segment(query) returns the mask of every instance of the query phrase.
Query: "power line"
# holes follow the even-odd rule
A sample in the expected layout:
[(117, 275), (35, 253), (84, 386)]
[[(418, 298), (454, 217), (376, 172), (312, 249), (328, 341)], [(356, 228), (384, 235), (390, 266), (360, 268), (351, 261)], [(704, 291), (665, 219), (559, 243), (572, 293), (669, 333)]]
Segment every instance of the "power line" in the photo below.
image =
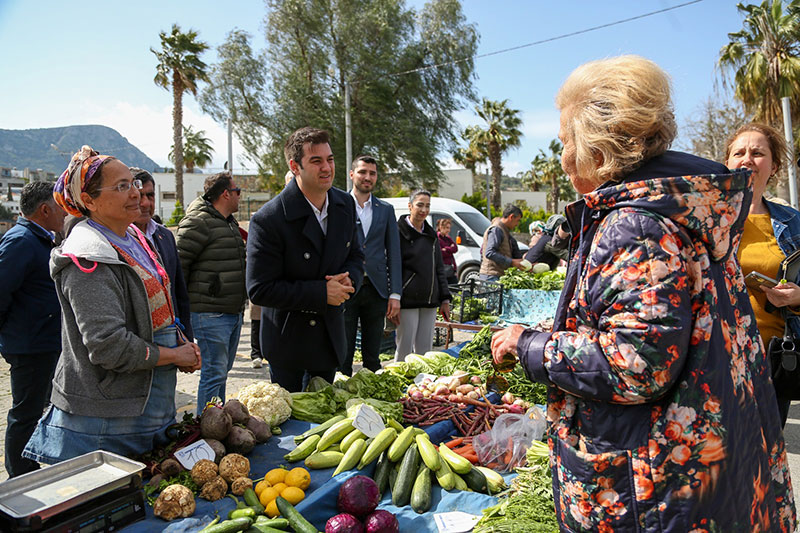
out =
[[(397, 77), (433, 69), (449, 65), (453, 65), (465, 62), (472, 59), (477, 59), (505, 53), (525, 48), (555, 41), (599, 30), (652, 16), (685, 7), (702, 2), (704, 0), (691, 0), (691, 1), (666, 8), (623, 19), (608, 23), (536, 41), (525, 44), (477, 55), (408, 70), (385, 75), (374, 79), (379, 79), (385, 77)], [(357, 81), (368, 81), (365, 78)]]

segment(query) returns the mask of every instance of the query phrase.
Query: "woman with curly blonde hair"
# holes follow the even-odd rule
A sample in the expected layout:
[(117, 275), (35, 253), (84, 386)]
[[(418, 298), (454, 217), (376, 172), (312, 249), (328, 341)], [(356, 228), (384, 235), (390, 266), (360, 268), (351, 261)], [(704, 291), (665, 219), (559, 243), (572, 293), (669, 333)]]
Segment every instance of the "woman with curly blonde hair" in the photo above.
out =
[(572, 235), (568, 273), (551, 333), (514, 326), (494, 335), (491, 347), (496, 364), (517, 355), (529, 379), (548, 384), (547, 414), (556, 512), (563, 531), (794, 531), (796, 518), (788, 466), (774, 392), (735, 250), (752, 197), (750, 172), (732, 172), (720, 164), (668, 149), (676, 134), (668, 77), (655, 63), (637, 56), (623, 56), (583, 64), (570, 75), (555, 98), (561, 113), (562, 166), (582, 198), (565, 208)]

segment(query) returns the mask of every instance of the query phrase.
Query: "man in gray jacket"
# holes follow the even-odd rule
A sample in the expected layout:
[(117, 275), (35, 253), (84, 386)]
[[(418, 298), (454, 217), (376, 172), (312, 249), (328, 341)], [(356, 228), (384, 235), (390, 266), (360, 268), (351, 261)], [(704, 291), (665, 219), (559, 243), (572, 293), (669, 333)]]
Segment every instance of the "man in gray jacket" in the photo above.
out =
[(208, 401), (215, 397), (225, 400), (225, 389), (228, 371), (233, 367), (243, 319), (243, 312), (246, 300), (245, 279), (245, 244), (237, 222), (233, 215), (238, 209), (240, 191), (227, 171), (210, 176), (205, 180), (203, 196), (194, 200), (189, 206), (186, 216), (180, 221), (177, 237), (177, 246), (190, 300), (193, 331), (202, 355), (202, 369), (197, 395), (197, 413), (201, 413)]

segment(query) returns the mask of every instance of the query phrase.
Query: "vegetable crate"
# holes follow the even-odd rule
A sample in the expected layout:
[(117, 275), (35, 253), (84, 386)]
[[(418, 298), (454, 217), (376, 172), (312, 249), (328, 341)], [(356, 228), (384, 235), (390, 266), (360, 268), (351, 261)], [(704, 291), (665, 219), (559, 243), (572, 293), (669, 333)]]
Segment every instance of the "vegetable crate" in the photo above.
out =
[[(452, 295), (451, 304), (451, 321), (459, 323), (466, 323), (473, 322), (479, 319), (481, 315), (501, 315), (503, 307), (503, 287), (498, 283), (471, 278), (466, 282), (448, 286)], [(448, 340), (448, 332), (447, 328), (436, 327), (434, 331), (434, 346), (446, 345)]]

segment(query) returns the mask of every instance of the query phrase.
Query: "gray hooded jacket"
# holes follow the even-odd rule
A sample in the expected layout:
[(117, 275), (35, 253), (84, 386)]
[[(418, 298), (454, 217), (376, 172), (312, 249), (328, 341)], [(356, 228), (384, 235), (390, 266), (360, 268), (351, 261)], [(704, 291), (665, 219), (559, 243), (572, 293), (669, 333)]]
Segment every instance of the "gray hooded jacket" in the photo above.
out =
[[(72, 414), (104, 417), (141, 416), (149, 396), (153, 372), (159, 357), (159, 348), (153, 343), (152, 320), (144, 283), (131, 266), (124, 262), (105, 237), (85, 221), (81, 221), (74, 228), (62, 245), (51, 252), (50, 271), (62, 309), (62, 352), (55, 372), (51, 401), (57, 407)], [(76, 265), (72, 256), (80, 263), (81, 269)]]

